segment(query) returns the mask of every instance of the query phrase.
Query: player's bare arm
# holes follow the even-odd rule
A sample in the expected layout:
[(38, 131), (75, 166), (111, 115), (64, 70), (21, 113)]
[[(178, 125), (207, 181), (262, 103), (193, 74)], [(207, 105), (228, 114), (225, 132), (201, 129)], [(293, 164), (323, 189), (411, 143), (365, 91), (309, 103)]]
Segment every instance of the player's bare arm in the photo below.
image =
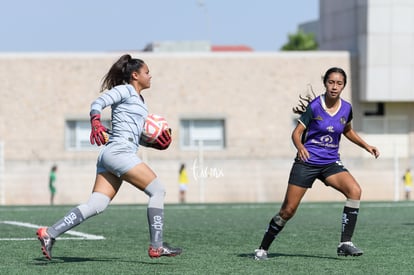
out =
[(355, 144), (363, 148), (371, 154), (376, 158), (378, 158), (380, 154), (379, 150), (374, 146), (372, 146), (366, 143), (353, 129), (351, 125), (351, 123), (349, 123), (345, 128), (343, 133), (347, 139), (354, 143)]
[(303, 161), (304, 161), (308, 160), (309, 156), (309, 153), (301, 141), (302, 134), (303, 134), (305, 130), (305, 126), (299, 122), (298, 122), (296, 127), (295, 128), (292, 133), (292, 140), (294, 144), (297, 149), (298, 153), (298, 157)]

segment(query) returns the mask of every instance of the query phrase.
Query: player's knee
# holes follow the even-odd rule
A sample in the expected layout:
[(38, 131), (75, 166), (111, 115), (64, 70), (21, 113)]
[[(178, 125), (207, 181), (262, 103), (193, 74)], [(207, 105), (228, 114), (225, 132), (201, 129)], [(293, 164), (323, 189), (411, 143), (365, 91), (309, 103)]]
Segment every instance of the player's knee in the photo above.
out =
[(163, 185), (158, 178), (156, 178), (145, 188), (144, 192), (150, 197), (156, 196), (159, 197), (164, 197), (166, 193), (165, 189)]
[(297, 209), (292, 207), (286, 206), (280, 210), (279, 215), (281, 218), (287, 221), (293, 217)]
[(354, 184), (350, 189), (349, 187), (348, 194), (347, 192), (346, 196), (348, 199), (360, 200), (362, 194), (362, 190), (361, 188), (358, 184)]
[(78, 207), (80, 211), (85, 219), (92, 216), (102, 213), (107, 207), (109, 204), (111, 199), (107, 196), (101, 193), (97, 192), (93, 192), (90, 197), (87, 203), (79, 206)]
[(157, 178), (155, 178), (144, 190), (146, 194), (151, 198), (149, 198), (148, 207), (151, 208), (156, 208), (163, 209), (164, 206), (165, 188)]

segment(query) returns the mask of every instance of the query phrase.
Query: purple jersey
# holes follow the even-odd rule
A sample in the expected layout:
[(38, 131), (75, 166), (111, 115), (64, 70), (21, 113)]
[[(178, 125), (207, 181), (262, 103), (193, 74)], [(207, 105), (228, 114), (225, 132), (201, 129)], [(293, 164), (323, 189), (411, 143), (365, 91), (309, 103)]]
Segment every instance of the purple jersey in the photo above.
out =
[(309, 103), (306, 110), (299, 119), (300, 123), (306, 127), (305, 131), (302, 136), (302, 142), (309, 153), (310, 157), (307, 162), (311, 164), (322, 165), (333, 163), (341, 159), (338, 152), (339, 148), (340, 139), (346, 125), (352, 121), (352, 107), (350, 103), (340, 98), (340, 104), (337, 110), (334, 114), (330, 114), (326, 110), (324, 95), (319, 96)]

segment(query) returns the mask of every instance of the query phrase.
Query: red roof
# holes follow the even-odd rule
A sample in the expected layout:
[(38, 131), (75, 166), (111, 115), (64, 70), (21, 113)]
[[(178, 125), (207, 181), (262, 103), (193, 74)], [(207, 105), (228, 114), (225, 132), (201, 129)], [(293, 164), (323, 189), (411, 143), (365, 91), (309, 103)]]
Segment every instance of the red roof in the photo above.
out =
[(216, 52), (220, 52), (237, 51), (237, 52), (244, 51), (242, 52), (249, 51), (253, 51), (253, 49), (251, 47), (243, 45), (212, 45), (211, 47), (211, 51)]

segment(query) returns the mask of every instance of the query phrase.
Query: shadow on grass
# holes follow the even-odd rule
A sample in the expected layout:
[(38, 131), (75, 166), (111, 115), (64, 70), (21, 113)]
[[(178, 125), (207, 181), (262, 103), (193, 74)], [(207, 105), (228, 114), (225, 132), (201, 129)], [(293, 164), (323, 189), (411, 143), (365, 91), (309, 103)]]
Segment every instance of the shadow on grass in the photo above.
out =
[(34, 259), (35, 263), (33, 264), (38, 265), (58, 264), (69, 263), (94, 262), (116, 262), (135, 263), (151, 265), (168, 265), (168, 263), (148, 261), (139, 261), (131, 260), (133, 261), (124, 260), (120, 258), (106, 258), (98, 257), (100, 258), (82, 257), (53, 257), (52, 260), (48, 260), (42, 257), (39, 257)]
[[(278, 253), (268, 253), (268, 259), (272, 258), (283, 257), (290, 257), (309, 258), (328, 259), (335, 260), (339, 260), (341, 259), (337, 257), (325, 256), (312, 255), (300, 254), (296, 254)], [(254, 254), (252, 253), (241, 253), (243, 254), (238, 254), (238, 257), (246, 258), (250, 258), (254, 259)]]

